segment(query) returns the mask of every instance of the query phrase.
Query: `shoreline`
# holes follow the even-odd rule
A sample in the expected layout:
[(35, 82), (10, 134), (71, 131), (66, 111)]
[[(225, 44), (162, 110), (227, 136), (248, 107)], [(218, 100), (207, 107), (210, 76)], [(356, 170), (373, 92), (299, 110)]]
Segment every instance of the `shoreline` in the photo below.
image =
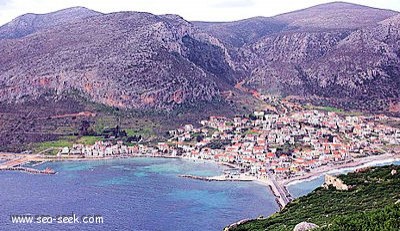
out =
[[(192, 178), (190, 179), (209, 181), (241, 181), (252, 182), (266, 186), (275, 197), (277, 203), (282, 210), (293, 198), (288, 189), (288, 186), (313, 180), (325, 174), (338, 174), (347, 171), (354, 171), (359, 168), (373, 166), (383, 164), (389, 164), (400, 160), (400, 154), (383, 154), (381, 155), (364, 157), (355, 159), (351, 162), (338, 165), (321, 166), (309, 173), (304, 175), (287, 179), (275, 179), (275, 177), (271, 175), (259, 178), (255, 176), (249, 175), (242, 173), (235, 177), (227, 178), (225, 174), (207, 177), (188, 175), (179, 175), (179, 177)], [(29, 158), (29, 162), (33, 162), (38, 161), (39, 163), (35, 164), (36, 167), (48, 162), (59, 162), (92, 161), (103, 161), (121, 159), (150, 158), (178, 159), (187, 161), (191, 161), (201, 163), (212, 163), (225, 168), (239, 168), (235, 164), (202, 159), (196, 159), (179, 156), (155, 155), (140, 155), (120, 156), (116, 156), (97, 158), (61, 157), (49, 157), (37, 155), (24, 155)]]
[[(343, 164), (321, 166), (314, 169), (310, 172), (304, 175), (286, 179), (277, 179), (278, 182), (284, 186), (288, 186), (306, 181), (310, 181), (328, 173), (340, 173), (344, 171), (354, 171), (359, 168), (372, 166), (400, 161), (400, 153), (398, 154), (386, 154), (356, 158), (351, 162)], [(215, 161), (206, 159), (195, 159), (187, 157), (162, 155), (141, 155), (119, 156), (115, 156), (96, 158), (66, 157), (53, 157), (49, 156), (27, 155), (23, 155), (26, 157), (30, 157), (30, 162), (42, 162), (35, 165), (38, 166), (48, 162), (60, 162), (69, 161), (73, 162), (78, 161), (97, 161), (125, 159), (146, 158), (178, 159), (200, 163), (211, 163), (228, 168), (240, 168), (233, 163)], [(269, 184), (263, 180), (263, 179), (243, 174), (239, 174), (246, 178), (250, 178), (255, 181), (261, 182), (264, 184)], [(8, 153), (5, 155), (17, 155), (14, 153)], [(0, 164), (7, 162), (3, 160)], [(236, 180), (240, 182), (240, 179)]]

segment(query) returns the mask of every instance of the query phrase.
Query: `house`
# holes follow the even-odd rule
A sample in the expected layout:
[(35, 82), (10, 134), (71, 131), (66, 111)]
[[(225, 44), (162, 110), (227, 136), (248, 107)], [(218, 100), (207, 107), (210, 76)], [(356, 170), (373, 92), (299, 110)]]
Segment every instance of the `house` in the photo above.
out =
[(289, 173), (289, 169), (287, 168), (282, 167), (278, 167), (274, 170), (275, 172), (275, 174), (280, 175), (287, 175), (285, 174)]
[(62, 147), (61, 154), (61, 155), (65, 155), (69, 154), (69, 150), (70, 151), (68, 147), (64, 147), (63, 149)]
[(169, 149), (169, 145), (165, 143), (161, 142), (160, 143), (159, 142), (157, 146), (158, 150), (160, 150), (162, 152), (167, 152)]
[(253, 149), (253, 154), (258, 155), (260, 155), (264, 153), (264, 148), (265, 150), (264, 146), (255, 146)]
[(265, 114), (264, 111), (255, 111), (254, 114), (254, 116), (261, 118), (263, 118)]
[(191, 124), (186, 124), (184, 127), (185, 131), (187, 132), (191, 132), (194, 128), (195, 127)]
[(104, 151), (99, 149), (92, 149), (92, 150), (86, 153), (85, 154), (85, 158), (100, 158), (104, 157)]

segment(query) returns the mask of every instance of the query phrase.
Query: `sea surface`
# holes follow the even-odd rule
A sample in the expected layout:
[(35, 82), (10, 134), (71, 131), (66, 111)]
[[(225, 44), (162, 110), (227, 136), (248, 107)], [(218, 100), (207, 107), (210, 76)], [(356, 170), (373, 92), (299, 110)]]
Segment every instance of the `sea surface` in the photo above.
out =
[[(296, 198), (306, 195), (322, 185), (324, 182), (324, 178), (325, 174), (324, 174), (312, 179), (299, 182), (298, 183), (289, 185), (287, 188), (291, 195)], [(347, 168), (338, 170), (334, 170), (327, 173), (334, 175), (345, 174), (351, 172), (360, 167), (353, 167), (351, 168)], [(395, 162), (376, 163), (372, 163), (364, 165), (365, 166), (383, 166), (392, 164), (395, 165), (400, 165), (400, 161), (393, 161)]]
[[(267, 187), (251, 182), (208, 182), (178, 177), (181, 173), (205, 176), (211, 176), (221, 174), (224, 168), (213, 163), (195, 162), (189, 160), (154, 158), (135, 158), (130, 159), (76, 162), (64, 162), (48, 163), (36, 167), (40, 168), (51, 167), (57, 171), (57, 175), (33, 175), (16, 172), (0, 172), (0, 230), (4, 231), (13, 230), (33, 231), (40, 230), (136, 230), (146, 231), (213, 230), (221, 230), (227, 225), (245, 218), (254, 218), (260, 215), (268, 216), (278, 210), (274, 197)], [(10, 215), (49, 215), (53, 217), (60, 215), (72, 215), (72, 212), (78, 216), (89, 215), (101, 215), (104, 220), (104, 224), (57, 224), (55, 220), (52, 224), (13, 224), (10, 219)]]

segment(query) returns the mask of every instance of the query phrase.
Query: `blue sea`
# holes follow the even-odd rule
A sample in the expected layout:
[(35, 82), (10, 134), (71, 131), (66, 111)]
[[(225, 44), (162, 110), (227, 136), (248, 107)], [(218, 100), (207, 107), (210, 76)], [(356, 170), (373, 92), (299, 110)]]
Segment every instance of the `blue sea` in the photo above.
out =
[[(33, 175), (15, 172), (0, 172), (0, 231), (17, 230), (29, 231), (44, 230), (108, 230), (159, 231), (200, 230), (221, 230), (227, 225), (242, 219), (271, 215), (279, 209), (271, 192), (267, 187), (251, 182), (208, 182), (179, 177), (180, 173), (204, 176), (211, 176), (222, 174), (224, 168), (210, 162), (196, 162), (178, 159), (150, 158), (136, 158), (131, 159), (73, 162), (63, 162), (49, 163), (39, 166), (40, 168), (51, 167), (57, 171), (57, 175)], [(79, 217), (86, 215), (102, 215), (104, 224), (58, 224), (56, 220), (51, 224), (13, 224), (10, 219), (10, 215), (24, 215), (24, 214), (53, 216), (75, 214)], [(311, 180), (291, 185), (287, 188), (294, 197), (298, 197), (308, 194), (323, 183), (323, 176)], [(351, 171), (344, 169), (343, 173)], [(398, 166), (400, 162), (395, 162)]]
[[(302, 182), (290, 185), (287, 187), (292, 196), (296, 198), (299, 197), (306, 195), (311, 192), (315, 189), (321, 186), (324, 182), (324, 174), (320, 176), (310, 180), (302, 181)], [(350, 168), (346, 169), (343, 169), (335, 171), (330, 172), (329, 174), (337, 175), (340, 174), (344, 174), (355, 171), (354, 170), (354, 168)], [(396, 162), (380, 163), (370, 165), (372, 166), (383, 166), (392, 164), (396, 165), (400, 165), (400, 161), (394, 161)]]
[[(130, 230), (152, 231), (205, 230), (222, 230), (225, 226), (242, 219), (257, 217), (261, 215), (267, 216), (279, 210), (274, 197), (267, 187), (250, 182), (208, 182), (178, 177), (181, 173), (205, 176), (217, 175), (223, 173), (223, 167), (209, 162), (202, 163), (178, 159), (148, 158), (129, 159), (79, 162), (63, 162), (49, 163), (39, 166), (40, 168), (51, 167), (57, 171), (57, 175), (33, 175), (15, 172), (0, 172), (0, 230), (22, 230), (26, 231), (47, 230)], [(49, 215), (55, 218), (59, 215), (72, 215), (72, 212), (78, 216), (89, 215), (101, 215), (104, 220), (104, 224), (59, 224), (55, 221), (51, 224), (13, 224), (10, 219), (10, 215), (20, 215), (24, 214), (39, 215)]]

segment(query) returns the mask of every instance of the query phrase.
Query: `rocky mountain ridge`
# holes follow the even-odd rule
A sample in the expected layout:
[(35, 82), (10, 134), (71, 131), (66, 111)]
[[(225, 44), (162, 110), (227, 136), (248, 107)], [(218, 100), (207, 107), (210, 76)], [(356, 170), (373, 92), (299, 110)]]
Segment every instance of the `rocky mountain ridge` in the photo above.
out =
[(43, 15), (27, 14), (16, 19), (0, 28), (0, 48), (3, 54), (0, 58), (0, 101), (21, 102), (51, 92), (58, 94), (75, 90), (91, 100), (111, 106), (137, 109), (146, 108), (172, 110), (179, 105), (195, 105), (201, 102), (216, 102), (225, 103), (223, 93), (233, 89), (237, 81), (243, 81), (244, 85), (257, 91), (285, 96), (294, 95), (306, 98), (318, 97), (350, 109), (364, 106), (364, 101), (373, 105), (362, 109), (386, 111), (388, 105), (399, 102), (400, 92), (400, 28), (399, 13), (341, 2), (321, 5), (269, 18), (259, 17), (233, 22), (216, 23), (206, 22), (189, 22), (176, 15), (153, 15), (148, 13), (126, 12), (103, 14), (83, 8), (73, 8)]
[(16, 18), (10, 22), (0, 27), (0, 39), (11, 39), (20, 38), (36, 32), (42, 30), (47, 29), (64, 24), (78, 21), (87, 18), (95, 16), (102, 15), (103, 14), (83, 7), (74, 7), (46, 14), (35, 14), (31, 13), (25, 14)]

